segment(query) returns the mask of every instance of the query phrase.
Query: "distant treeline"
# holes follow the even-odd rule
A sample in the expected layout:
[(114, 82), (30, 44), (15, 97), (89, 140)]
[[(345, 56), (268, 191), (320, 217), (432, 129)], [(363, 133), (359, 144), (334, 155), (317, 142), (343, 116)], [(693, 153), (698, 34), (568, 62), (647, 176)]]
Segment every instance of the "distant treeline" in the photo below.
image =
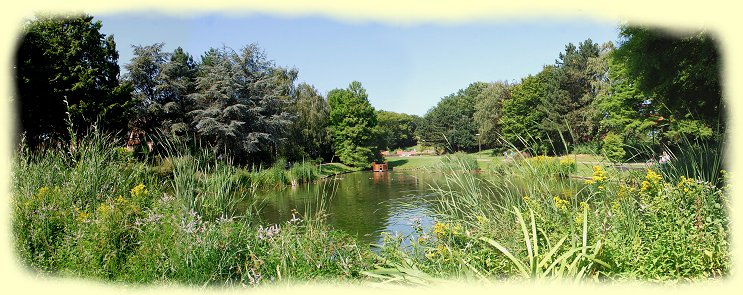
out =
[(691, 136), (697, 139), (720, 140), (725, 129), (720, 82), (720, 58), (716, 44), (705, 32), (682, 36), (673, 36), (656, 29), (621, 26), (622, 43), (617, 48), (611, 43), (599, 45), (587, 40), (577, 45), (568, 44), (553, 65), (546, 65), (540, 73), (517, 82), (477, 82), (444, 98), (422, 117), (373, 109), (360, 82), (353, 81), (344, 89), (333, 89), (325, 96), (311, 84), (296, 82), (299, 70), (276, 65), (256, 43), (237, 49), (225, 47), (211, 49), (196, 58), (179, 47), (172, 52), (165, 52), (163, 43), (132, 46), (134, 56), (125, 66), (127, 73), (120, 76), (115, 38), (100, 33), (101, 22), (88, 15), (38, 15), (24, 26), (15, 59), (16, 97), (19, 138), (32, 148), (72, 140), (74, 136), (92, 130), (120, 134), (124, 145), (126, 132), (136, 130), (149, 137), (188, 143), (193, 149), (208, 148), (239, 165), (268, 164), (280, 158), (295, 161), (306, 159), (338, 160), (361, 168), (380, 158), (379, 149), (397, 149), (421, 144), (436, 147), (440, 152), (471, 151), (479, 147), (505, 149), (512, 146), (538, 153), (564, 153), (575, 147), (596, 149), (606, 137), (623, 146), (656, 145)]
[(536, 154), (560, 154), (568, 152), (602, 152), (601, 146), (609, 145), (617, 158), (625, 157), (624, 148), (647, 151), (686, 140), (721, 141), (726, 127), (720, 80), (720, 54), (715, 41), (704, 31), (686, 35), (673, 35), (658, 29), (629, 26), (620, 26), (620, 46), (609, 43), (598, 45), (589, 39), (577, 45), (568, 43), (553, 64), (545, 65), (542, 71), (514, 83), (504, 82), (477, 82), (446, 97), (426, 113), (417, 132), (419, 138), (443, 150), (456, 151), (473, 151), (480, 146), (501, 149), (527, 149)]

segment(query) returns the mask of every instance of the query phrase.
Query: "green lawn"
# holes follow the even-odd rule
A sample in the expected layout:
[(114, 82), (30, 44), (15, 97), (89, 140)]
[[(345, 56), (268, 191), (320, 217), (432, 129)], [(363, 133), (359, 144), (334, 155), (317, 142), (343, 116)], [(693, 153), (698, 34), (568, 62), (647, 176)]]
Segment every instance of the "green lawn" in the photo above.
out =
[(334, 175), (350, 172), (364, 170), (359, 168), (350, 167), (341, 163), (337, 163), (333, 162), (334, 163), (323, 163), (320, 167), (320, 177), (323, 178)]
[(440, 162), (441, 156), (418, 156), (402, 157), (390, 156), (385, 158), (386, 159), (390, 168), (396, 170), (416, 170), (421, 169), (432, 168)]

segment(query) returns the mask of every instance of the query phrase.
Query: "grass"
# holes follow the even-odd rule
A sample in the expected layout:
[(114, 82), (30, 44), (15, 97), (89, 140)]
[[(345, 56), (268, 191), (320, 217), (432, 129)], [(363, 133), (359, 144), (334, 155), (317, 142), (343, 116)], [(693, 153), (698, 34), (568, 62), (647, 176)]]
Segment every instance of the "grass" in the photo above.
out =
[[(22, 152), (13, 163), (12, 233), (15, 250), (22, 263), (37, 273), (141, 284), (227, 285), (232, 286), (314, 280), (358, 280), (360, 273), (371, 266), (370, 250), (359, 246), (350, 235), (331, 229), (324, 221), (324, 204), (320, 203), (307, 214), (276, 224), (266, 224), (249, 210), (234, 213), (234, 205), (237, 200), (254, 199), (254, 186), (242, 186), (238, 170), (228, 164), (207, 160), (208, 156), (173, 151), (167, 160), (173, 171), (166, 173), (129, 159), (127, 155), (113, 146), (111, 138), (99, 134), (82, 138), (69, 149), (53, 148), (32, 152), (21, 146)], [(306, 166), (295, 164), (296, 169), (280, 171), (298, 179), (312, 174)]]
[[(662, 169), (624, 171), (593, 156), (539, 157), (507, 162), (484, 153), (394, 159), (398, 169), (428, 169), (446, 176), (430, 188), (439, 198), (432, 200), (436, 219), (431, 229), (415, 226), (416, 239), (406, 245), (400, 236), (386, 235), (377, 252), (359, 244), (349, 235), (331, 228), (326, 222), (325, 203), (321, 202), (290, 219), (272, 225), (260, 219), (255, 205), (237, 213), (235, 203), (255, 199), (258, 189), (300, 182), (354, 170), (338, 163), (322, 164), (300, 163), (287, 170), (283, 161), (256, 172), (236, 168), (205, 153), (194, 155), (175, 149), (153, 168), (112, 145), (110, 137), (92, 133), (67, 146), (30, 151), (22, 146), (13, 161), (11, 228), (14, 248), (22, 263), (38, 273), (142, 284), (168, 284), (236, 286), (303, 281), (373, 281), (427, 285), (455, 278), (484, 280), (515, 279), (552, 279), (612, 281), (634, 280), (669, 281), (702, 280), (727, 276), (731, 270), (728, 184), (715, 161), (701, 161), (693, 155), (712, 154), (718, 147), (701, 144), (682, 151), (691, 156), (676, 156)], [(333, 187), (320, 191), (318, 200), (326, 200)], [(480, 168), (488, 173), (469, 173)], [(586, 179), (571, 179), (577, 174)]]
[(397, 170), (417, 170), (431, 168), (435, 166), (439, 163), (442, 156), (420, 156), (402, 157), (398, 157), (388, 156), (387, 159), (390, 168)]
[[(432, 188), (439, 198), (433, 202), (436, 209), (437, 221), (429, 231), (418, 233), (419, 239), (408, 249), (400, 248), (395, 239), (386, 239), (382, 248), (387, 266), (382, 273), (373, 273), (374, 278), (393, 281), (412, 277), (426, 281), (444, 278), (514, 279), (527, 278), (610, 281), (642, 280), (657, 281), (695, 281), (725, 277), (729, 274), (731, 266), (727, 187), (721, 187), (698, 176), (711, 175), (702, 169), (719, 169), (716, 165), (683, 164), (685, 157), (674, 158), (669, 166), (696, 167), (697, 171), (686, 171), (682, 174), (661, 174), (657, 166), (638, 171), (626, 171), (613, 168), (613, 164), (602, 162), (585, 163), (574, 168), (573, 173), (584, 175), (587, 179), (578, 181), (556, 176), (550, 160), (535, 158), (503, 164), (494, 174), (456, 173), (469, 167), (464, 161), (448, 161), (454, 167), (446, 170), (446, 180)], [(528, 221), (521, 212), (529, 212)], [(695, 147), (704, 150), (705, 145)]]
[(319, 166), (320, 174), (323, 178), (336, 175), (350, 172), (361, 171), (361, 168), (356, 168), (345, 165), (341, 163), (331, 162), (333, 163), (324, 163)]

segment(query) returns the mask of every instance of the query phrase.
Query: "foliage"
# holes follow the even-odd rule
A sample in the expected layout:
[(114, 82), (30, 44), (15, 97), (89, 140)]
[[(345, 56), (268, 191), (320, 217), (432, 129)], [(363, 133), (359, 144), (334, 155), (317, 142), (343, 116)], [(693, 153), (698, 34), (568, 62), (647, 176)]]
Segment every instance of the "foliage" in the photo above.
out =
[(59, 148), (31, 151), (26, 146), (13, 162), (12, 233), (15, 248), (22, 262), (34, 271), (50, 274), (131, 283), (182, 284), (198, 286), (215, 285), (242, 286), (310, 279), (354, 279), (371, 264), (368, 249), (359, 247), (351, 237), (324, 225), (323, 208), (316, 208), (315, 215), (295, 216), (290, 220), (275, 224), (265, 224), (251, 214), (252, 207), (242, 213), (228, 212), (236, 191), (249, 200), (253, 198), (252, 190), (235, 182), (235, 170), (220, 163), (200, 162), (209, 155), (184, 156), (185, 151), (173, 151), (174, 176), (172, 180), (155, 178), (141, 163), (128, 163), (111, 144), (110, 137), (91, 134), (80, 138), (83, 145), (71, 152)]
[(577, 167), (575, 160), (567, 156), (559, 158), (546, 156), (538, 156), (526, 159), (525, 164), (530, 166), (529, 172), (533, 172), (536, 177), (551, 177), (555, 176), (560, 177), (566, 177), (575, 172)]
[(161, 129), (165, 136), (185, 138), (185, 134), (191, 130), (187, 113), (193, 109), (193, 104), (186, 96), (195, 92), (196, 65), (192, 57), (179, 47), (172, 53), (162, 52), (163, 43), (157, 43), (149, 46), (133, 46), (134, 56), (126, 66), (128, 72), (125, 78), (134, 88), (133, 96), (138, 99), (139, 103), (136, 107), (137, 113), (136, 118), (130, 123), (143, 130), (154, 133), (155, 129)]
[[(506, 248), (499, 243), (487, 237), (481, 237), (480, 240), (492, 246), (505, 255), (516, 267), (522, 277), (535, 279), (552, 278), (562, 278), (566, 277), (577, 281), (590, 275), (596, 268), (595, 264), (609, 267), (606, 263), (597, 258), (601, 248), (601, 240), (597, 241), (595, 245), (587, 246), (587, 208), (583, 208), (583, 227), (582, 244), (578, 247), (574, 246), (568, 249), (562, 250), (563, 244), (569, 236), (564, 236), (554, 245), (549, 242), (549, 237), (542, 237), (546, 242), (547, 249), (540, 254), (540, 245), (534, 214), (530, 209), (530, 216), (531, 233), (528, 228), (521, 212), (518, 208), (514, 206), (514, 211), (521, 228), (528, 256), (526, 263), (516, 257)], [(593, 253), (587, 254), (590, 249)]]
[(329, 125), (332, 129), (333, 144), (336, 154), (343, 163), (356, 167), (370, 167), (371, 163), (379, 158), (377, 147), (373, 146), (374, 137), (373, 131), (378, 122), (376, 113), (368, 100), (366, 91), (359, 82), (355, 81), (349, 84), (348, 88), (331, 90), (328, 94), (329, 116)]
[(602, 133), (612, 132), (628, 140), (630, 144), (634, 146), (650, 144), (651, 140), (650, 133), (657, 123), (651, 116), (653, 111), (649, 103), (651, 100), (638, 89), (636, 80), (628, 76), (626, 65), (616, 58), (611, 58), (608, 63), (609, 70), (608, 75), (608, 87), (606, 91), (598, 95), (594, 102), (599, 111), (605, 114), (600, 123), (599, 132)]
[[(638, 178), (632, 173), (627, 174), (604, 170), (600, 165), (594, 166), (592, 178), (577, 186), (565, 180), (550, 181), (546, 171), (535, 167), (547, 157), (513, 163), (509, 171), (500, 173), (494, 179), (463, 173), (447, 173), (444, 182), (434, 186), (433, 190), (439, 197), (433, 204), (439, 219), (429, 230), (419, 227), (408, 249), (398, 248), (401, 238), (385, 238), (380, 250), (384, 260), (370, 276), (387, 281), (433, 284), (445, 278), (528, 278), (614, 281), (630, 279), (657, 280), (696, 280), (726, 276), (730, 269), (730, 259), (726, 188), (720, 189), (711, 183), (682, 176), (667, 182), (653, 169)], [(521, 230), (512, 226), (514, 211)], [(519, 212), (529, 209), (529, 220)], [(708, 165), (701, 169), (717, 169)]]
[(510, 91), (512, 86), (507, 81), (500, 82), (488, 83), (486, 87), (477, 95), (475, 105), (475, 111), (473, 114), (473, 118), (478, 127), (477, 129), (481, 136), (481, 144), (488, 146), (493, 146), (498, 142), (500, 127), (499, 123), (500, 119), (503, 114), (503, 103), (511, 97)]
[(477, 96), (486, 88), (487, 84), (482, 82), (477, 82), (470, 84), (466, 89), (460, 89), (457, 93), (451, 94), (441, 99), (436, 106), (430, 109), (424, 116), (423, 124), (418, 129), (418, 136), (428, 144), (431, 144), (441, 149), (445, 149), (450, 152), (463, 151), (470, 151), (477, 147), (477, 126), (473, 118), (475, 111), (475, 101)]
[(274, 67), (257, 45), (253, 44), (242, 48), (239, 53), (227, 48), (211, 50), (202, 62), (196, 82), (197, 92), (188, 96), (196, 102), (196, 109), (188, 113), (192, 116), (192, 124), (199, 137), (221, 157), (229, 157), (241, 164), (263, 160), (271, 160), (277, 153), (278, 147), (284, 139), (292, 116), (286, 109), (289, 99), (291, 84), (297, 76), (297, 71)]
[(612, 226), (623, 230), (610, 230), (607, 249), (619, 273), (626, 273), (632, 277), (655, 279), (696, 278), (718, 277), (727, 273), (730, 267), (728, 218), (726, 212), (728, 201), (724, 190), (718, 189), (710, 183), (681, 176), (677, 184), (663, 181), (660, 175), (650, 169), (640, 187), (632, 186), (626, 187), (619, 191), (611, 202)]
[(598, 154), (598, 145), (594, 143), (590, 142), (587, 143), (583, 143), (571, 146), (571, 153), (574, 154), (586, 154), (593, 155)]
[(328, 103), (314, 86), (304, 83), (300, 83), (296, 88), (294, 94), (296, 100), (293, 106), (293, 112), (298, 116), (293, 121), (290, 129), (292, 130), (292, 143), (288, 145), (298, 149), (294, 157), (301, 160), (303, 155), (313, 159), (320, 157), (324, 159), (330, 160), (332, 153), (331, 135), (328, 131), (329, 111)]
[(705, 181), (720, 187), (724, 185), (722, 169), (725, 167), (725, 141), (692, 141), (687, 139), (679, 143), (679, 145), (666, 149), (669, 154), (670, 160), (660, 166), (660, 171), (666, 179), (678, 179), (682, 176)]
[(533, 142), (532, 150), (538, 153), (546, 152), (547, 146), (543, 143), (547, 141), (547, 135), (540, 129), (539, 124), (546, 118), (547, 114), (539, 107), (541, 103), (541, 98), (547, 96), (547, 90), (546, 86), (550, 73), (554, 73), (554, 68), (546, 66), (544, 70), (535, 76), (529, 76), (523, 79), (520, 84), (514, 86), (511, 92), (511, 99), (504, 102), (503, 107), (503, 114), (500, 121), (502, 135), (504, 140), (513, 144), (515, 148), (522, 149), (527, 147), (525, 141)]
[(571, 134), (569, 141), (586, 142), (592, 139), (598, 125), (598, 114), (593, 107), (592, 103), (601, 87), (601, 81), (608, 70), (605, 61), (600, 58), (601, 49), (598, 44), (593, 43), (591, 39), (587, 39), (576, 46), (571, 43), (566, 44), (565, 53), (560, 53), (556, 64), (558, 69), (556, 77), (560, 90), (552, 90), (543, 105), (547, 114), (547, 123), (552, 126), (544, 129), (552, 134), (553, 143), (560, 141), (554, 133)]
[(417, 144), (417, 141), (415, 135), (417, 127), (416, 122), (418, 120), (417, 116), (380, 110), (377, 113), (378, 124), (377, 126), (378, 142), (377, 146), (384, 149), (391, 150), (413, 146)]
[(652, 99), (652, 107), (659, 115), (667, 117), (673, 114), (677, 119), (698, 120), (703, 125), (719, 134), (723, 133), (725, 127), (724, 105), (722, 100), (721, 79), (721, 59), (717, 43), (709, 33), (702, 31), (679, 34), (654, 28), (625, 25), (620, 28), (620, 35), (623, 40), (615, 55), (626, 65), (628, 75), (636, 80), (639, 89)]
[(440, 169), (447, 171), (453, 169), (460, 169), (463, 171), (475, 171), (479, 169), (479, 164), (478, 166), (477, 160), (474, 156), (461, 152), (450, 154), (441, 157), (440, 162)]
[(613, 133), (608, 133), (602, 141), (602, 152), (606, 158), (613, 162), (620, 162), (624, 160), (625, 152), (623, 146), (623, 142), (621, 137)]
[[(25, 134), (27, 144), (33, 147), (48, 139), (69, 139), (68, 126), (76, 133), (82, 133), (97, 122), (97, 127), (114, 132), (125, 130), (129, 112), (133, 104), (129, 94), (131, 90), (129, 85), (119, 83), (118, 55), (114, 38), (100, 33), (101, 22), (88, 15), (68, 15), (62, 16), (39, 15), (24, 25), (15, 58), (15, 81), (17, 89), (17, 95), (14, 99), (18, 105), (19, 117), (19, 132)], [(69, 124), (64, 124), (69, 115)]]

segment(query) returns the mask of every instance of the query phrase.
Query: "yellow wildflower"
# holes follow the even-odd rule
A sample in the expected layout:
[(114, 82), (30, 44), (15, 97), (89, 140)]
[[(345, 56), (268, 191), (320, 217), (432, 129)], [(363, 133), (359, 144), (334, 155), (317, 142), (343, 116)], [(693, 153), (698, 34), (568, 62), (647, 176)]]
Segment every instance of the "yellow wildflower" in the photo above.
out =
[(555, 205), (556, 208), (560, 210), (565, 209), (568, 202), (569, 201), (565, 200), (562, 199), (558, 196), (554, 196), (553, 198)]
[(447, 252), (447, 248), (442, 244), (438, 244), (436, 248), (436, 252), (441, 255), (446, 253)]
[(564, 157), (560, 159), (559, 163), (563, 165), (571, 165), (575, 163), (575, 162), (572, 158), (566, 157)]
[(641, 189), (639, 190), (643, 191), (643, 192), (648, 190), (650, 186), (650, 183), (647, 181), (643, 181), (642, 184)]
[(97, 211), (98, 214), (103, 214), (103, 215), (107, 214), (110, 210), (111, 209), (109, 205), (104, 202), (100, 204), (96, 211)]
[(130, 190), (131, 196), (135, 198), (143, 196), (147, 194), (148, 194), (148, 190), (146, 188), (144, 184), (140, 183)]
[(45, 186), (44, 186), (40, 188), (39, 189), (36, 195), (33, 196), (35, 199), (40, 200), (45, 198), (49, 191), (49, 188)]
[(605, 181), (607, 177), (606, 173), (602, 168), (602, 167), (597, 165), (593, 167), (592, 181), (597, 182), (601, 182)]
[(649, 168), (646, 177), (647, 180), (653, 183), (658, 183), (662, 178), (661, 176), (654, 171), (650, 169)]
[(447, 223), (439, 222), (437, 222), (434, 226), (434, 233), (438, 235), (445, 235), (449, 229), (450, 227)]
[(75, 210), (78, 214), (77, 218), (78, 222), (83, 222), (87, 220), (90, 214), (84, 211), (80, 212), (78, 208), (75, 208)]
[(452, 228), (452, 233), (455, 234), (455, 235), (460, 233), (462, 229), (461, 225), (457, 224)]
[(120, 195), (115, 199), (115, 203), (119, 205), (125, 204), (128, 201), (121, 195)]

